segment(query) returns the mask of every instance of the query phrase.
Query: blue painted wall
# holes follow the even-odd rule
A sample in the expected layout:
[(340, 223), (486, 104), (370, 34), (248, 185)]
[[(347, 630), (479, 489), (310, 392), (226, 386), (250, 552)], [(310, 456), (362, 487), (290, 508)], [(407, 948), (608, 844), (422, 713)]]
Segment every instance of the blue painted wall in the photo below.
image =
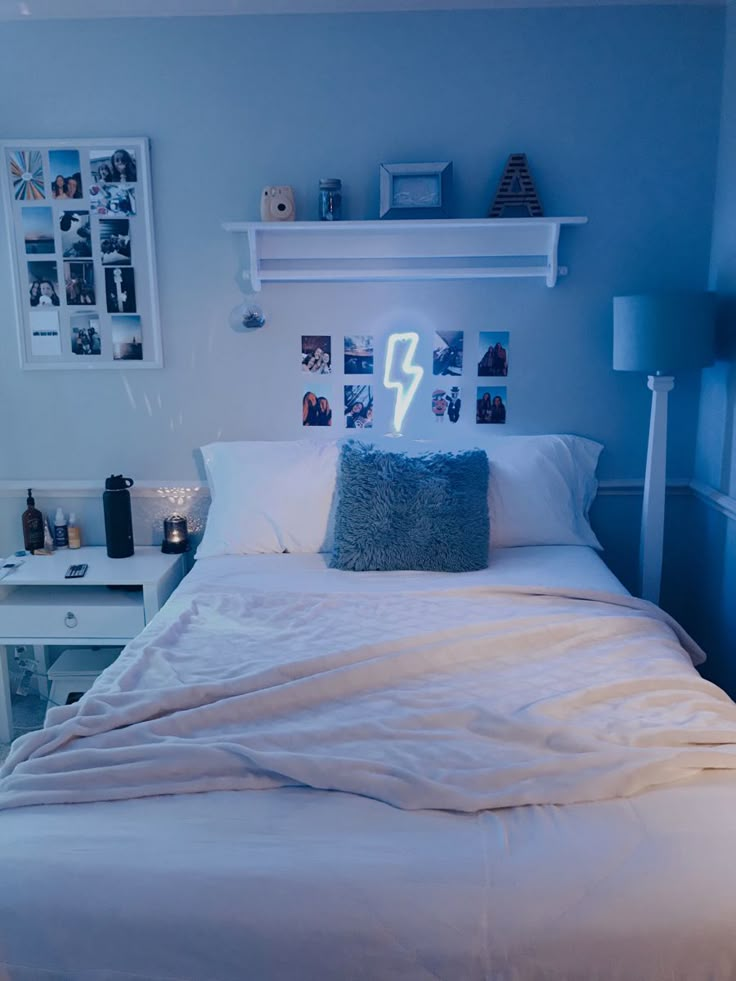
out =
[[(611, 296), (668, 285), (702, 288), (707, 280), (719, 126), (724, 11), (717, 8), (651, 6), (356, 15), (123, 20), (0, 25), (0, 90), (15, 97), (3, 99), (1, 130), (16, 138), (144, 134), (151, 138), (155, 221), (165, 364), (163, 371), (27, 373), (17, 367), (7, 248), (0, 244), (0, 399), (18, 420), (0, 427), (0, 479), (98, 479), (121, 470), (139, 479), (190, 480), (197, 476), (195, 448), (215, 438), (299, 437), (302, 384), (297, 363), (300, 333), (382, 333), (396, 321), (432, 329), (511, 330), (508, 432), (571, 431), (593, 436), (607, 445), (600, 469), (602, 477), (642, 477), (650, 398), (643, 379), (611, 371)], [(293, 184), (300, 218), (316, 218), (316, 186), (321, 175), (343, 178), (346, 218), (374, 218), (378, 211), (378, 164), (382, 161), (453, 160), (455, 216), (485, 216), (508, 152), (526, 151), (547, 214), (587, 214), (589, 225), (564, 231), (561, 252), (571, 274), (551, 291), (539, 281), (270, 287), (261, 294), (271, 325), (254, 336), (236, 335), (226, 325), (228, 312), (238, 300), (236, 246), (219, 225), (223, 219), (257, 219), (260, 188), (269, 182)], [(669, 474), (686, 478), (693, 472), (699, 379), (682, 377), (671, 399)], [(597, 509), (598, 530), (625, 568), (631, 568), (638, 534), (638, 516), (621, 527), (618, 507), (606, 514), (604, 501)], [(418, 435), (431, 427), (429, 376), (408, 429)], [(478, 382), (471, 372), (464, 377), (468, 391)]]

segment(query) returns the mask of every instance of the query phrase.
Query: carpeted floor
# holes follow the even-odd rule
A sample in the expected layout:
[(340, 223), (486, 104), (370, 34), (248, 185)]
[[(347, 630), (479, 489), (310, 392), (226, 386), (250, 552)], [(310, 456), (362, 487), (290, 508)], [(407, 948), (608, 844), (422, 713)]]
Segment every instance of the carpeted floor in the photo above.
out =
[[(13, 720), (14, 726), (13, 735), (14, 739), (26, 732), (42, 727), (46, 709), (46, 703), (34, 692), (24, 696), (13, 694), (12, 699)], [(0, 763), (4, 760), (10, 750), (10, 745), (6, 743), (0, 743)]]

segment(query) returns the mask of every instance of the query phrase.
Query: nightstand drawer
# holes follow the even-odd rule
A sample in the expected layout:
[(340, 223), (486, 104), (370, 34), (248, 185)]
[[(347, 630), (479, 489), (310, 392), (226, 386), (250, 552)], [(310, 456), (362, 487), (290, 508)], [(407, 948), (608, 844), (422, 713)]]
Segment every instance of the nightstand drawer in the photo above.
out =
[(0, 636), (7, 637), (59, 638), (72, 643), (74, 636), (89, 639), (131, 639), (141, 631), (145, 624), (142, 591), (114, 590), (98, 586), (25, 586), (15, 588), (9, 587), (0, 591)]

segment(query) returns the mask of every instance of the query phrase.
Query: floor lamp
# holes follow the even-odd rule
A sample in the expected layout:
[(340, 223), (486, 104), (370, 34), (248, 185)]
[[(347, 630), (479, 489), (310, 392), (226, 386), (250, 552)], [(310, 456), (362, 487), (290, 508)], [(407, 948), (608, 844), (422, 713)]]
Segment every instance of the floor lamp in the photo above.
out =
[(613, 366), (615, 370), (647, 373), (652, 397), (640, 537), (640, 591), (643, 598), (658, 604), (660, 595), (665, 509), (668, 393), (674, 387), (674, 372), (699, 369), (713, 361), (715, 294), (669, 292), (613, 297), (614, 349)]

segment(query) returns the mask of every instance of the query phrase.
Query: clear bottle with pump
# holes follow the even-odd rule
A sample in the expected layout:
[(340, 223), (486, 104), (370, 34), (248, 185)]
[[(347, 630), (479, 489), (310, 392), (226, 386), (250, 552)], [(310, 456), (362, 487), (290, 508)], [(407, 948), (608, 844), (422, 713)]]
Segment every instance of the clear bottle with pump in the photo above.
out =
[(61, 507), (57, 507), (54, 523), (54, 545), (57, 550), (69, 547), (68, 536), (68, 529), (67, 522)]
[(44, 534), (43, 517), (41, 511), (35, 507), (35, 501), (32, 495), (32, 489), (28, 488), (27, 507), (22, 516), (23, 537), (24, 541), (24, 548), (31, 553), (44, 547)]

